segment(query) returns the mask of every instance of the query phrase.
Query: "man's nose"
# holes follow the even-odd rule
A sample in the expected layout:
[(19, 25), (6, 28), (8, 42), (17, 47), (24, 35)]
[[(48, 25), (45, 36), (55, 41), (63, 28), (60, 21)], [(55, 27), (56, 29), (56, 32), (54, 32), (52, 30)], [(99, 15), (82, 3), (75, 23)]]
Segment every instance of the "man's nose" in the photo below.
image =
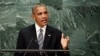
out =
[(46, 16), (43, 12), (42, 17), (46, 17)]

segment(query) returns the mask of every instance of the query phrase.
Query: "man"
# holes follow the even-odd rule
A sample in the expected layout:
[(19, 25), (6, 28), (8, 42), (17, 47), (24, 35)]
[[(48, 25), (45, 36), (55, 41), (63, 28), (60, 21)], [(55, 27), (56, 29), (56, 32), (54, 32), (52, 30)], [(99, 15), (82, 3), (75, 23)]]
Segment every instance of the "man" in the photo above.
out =
[[(47, 26), (48, 20), (48, 13), (46, 5), (41, 3), (37, 3), (32, 9), (32, 18), (33, 18), (35, 22), (36, 23), (32, 25), (21, 30), (19, 33), (17, 44), (17, 47), (15, 48), (20, 49), (38, 49), (40, 50), (49, 49), (53, 50), (51, 49), (58, 50), (56, 49), (60, 50), (59, 49), (63, 50), (67, 50), (68, 48), (68, 43), (69, 39), (68, 35), (67, 37), (64, 37), (64, 34), (59, 30), (48, 25)], [(54, 53), (50, 52), (34, 52), (28, 53), (30, 52), (25, 52), (23, 53), (16, 53), (13, 55), (18, 56), (55, 56), (55, 51)], [(64, 56), (69, 56), (69, 53), (67, 52), (57, 52), (57, 55), (59, 56), (66, 55)]]

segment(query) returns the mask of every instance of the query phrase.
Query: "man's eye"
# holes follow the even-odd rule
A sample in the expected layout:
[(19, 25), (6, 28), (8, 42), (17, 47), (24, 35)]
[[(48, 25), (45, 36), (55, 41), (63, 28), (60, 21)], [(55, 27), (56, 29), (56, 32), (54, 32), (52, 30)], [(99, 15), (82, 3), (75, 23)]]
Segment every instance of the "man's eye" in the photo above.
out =
[(41, 15), (43, 13), (38, 13), (38, 15)]
[(49, 12), (44, 12), (44, 14), (47, 14)]

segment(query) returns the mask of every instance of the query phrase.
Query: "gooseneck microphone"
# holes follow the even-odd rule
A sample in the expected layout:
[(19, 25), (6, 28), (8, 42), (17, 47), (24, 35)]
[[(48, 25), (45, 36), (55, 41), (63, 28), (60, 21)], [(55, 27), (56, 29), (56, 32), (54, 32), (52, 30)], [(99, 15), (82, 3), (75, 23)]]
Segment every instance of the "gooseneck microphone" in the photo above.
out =
[[(33, 36), (30, 40), (30, 41), (27, 46), (26, 48), (27, 50), (30, 46), (33, 40)], [(45, 52), (43, 52), (45, 56), (47, 56), (49, 55)], [(24, 56), (28, 53), (25, 51), (23, 55)], [(36, 44), (37, 42), (39, 41), (35, 39)]]
[[(28, 49), (33, 40), (33, 36), (30, 40), (30, 41), (27, 46), (26, 49)], [(23, 55), (24, 56), (28, 53), (25, 51)]]
[(44, 51), (45, 56), (47, 56), (49, 55), (45, 52)]

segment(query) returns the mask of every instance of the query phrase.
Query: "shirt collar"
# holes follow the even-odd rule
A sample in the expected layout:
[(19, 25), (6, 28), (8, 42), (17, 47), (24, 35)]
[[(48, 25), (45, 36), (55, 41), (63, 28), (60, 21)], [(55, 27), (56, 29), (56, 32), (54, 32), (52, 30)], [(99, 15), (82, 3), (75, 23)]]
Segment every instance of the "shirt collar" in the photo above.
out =
[[(38, 24), (36, 23), (35, 22), (36, 32), (39, 32), (40, 31), (40, 28)], [(47, 26), (45, 26), (41, 28), (43, 31), (44, 33), (45, 31)]]

